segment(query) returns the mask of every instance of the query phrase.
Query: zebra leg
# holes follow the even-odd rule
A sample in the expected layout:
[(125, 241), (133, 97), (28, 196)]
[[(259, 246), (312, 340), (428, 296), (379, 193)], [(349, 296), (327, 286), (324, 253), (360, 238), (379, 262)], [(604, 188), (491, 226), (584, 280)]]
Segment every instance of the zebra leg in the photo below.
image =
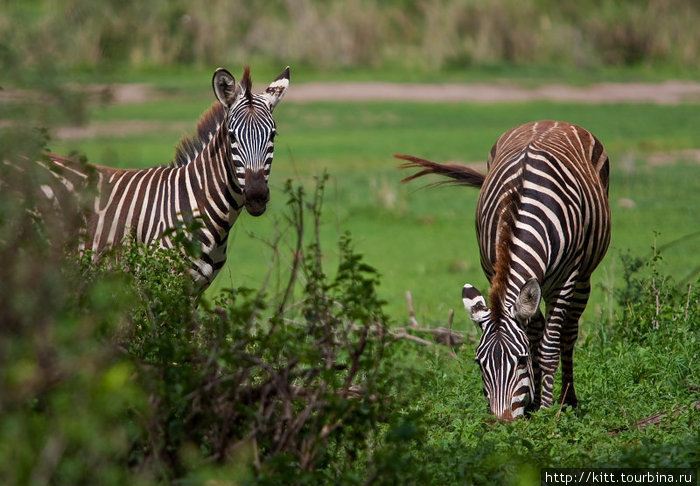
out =
[(555, 309), (551, 312), (547, 322), (543, 338), (540, 344), (540, 348), (539, 352), (540, 356), (541, 390), (540, 408), (549, 408), (553, 403), (553, 394), (554, 376), (559, 363), (560, 347), (560, 336), (562, 327), (563, 315), (563, 309)]
[(573, 364), (573, 355), (574, 347), (578, 337), (579, 319), (586, 306), (590, 292), (590, 280), (583, 282), (577, 283), (564, 327), (561, 343), (562, 381), (562, 393), (559, 402), (572, 407), (577, 407), (578, 402), (574, 387)]
[(530, 355), (532, 364), (535, 394), (531, 408), (535, 409), (539, 407), (540, 403), (541, 389), (541, 372), (540, 361), (541, 359), (539, 347), (544, 333), (545, 325), (545, 320), (543, 315), (539, 309), (534, 317), (529, 321), (527, 329), (527, 334), (530, 345)]
[(563, 331), (561, 346), (562, 376), (562, 390), (559, 402), (575, 408), (578, 403), (574, 386), (573, 369), (573, 354), (574, 348), (578, 335), (578, 317), (574, 319), (572, 315), (567, 321)]
[(572, 282), (564, 286), (547, 305), (548, 311), (544, 333), (539, 349), (540, 355), (540, 364), (542, 379), (542, 388), (540, 408), (549, 408), (553, 403), (553, 397), (554, 377), (559, 364), (559, 359), (562, 349), (561, 347), (563, 326), (567, 319), (568, 309), (574, 285)]

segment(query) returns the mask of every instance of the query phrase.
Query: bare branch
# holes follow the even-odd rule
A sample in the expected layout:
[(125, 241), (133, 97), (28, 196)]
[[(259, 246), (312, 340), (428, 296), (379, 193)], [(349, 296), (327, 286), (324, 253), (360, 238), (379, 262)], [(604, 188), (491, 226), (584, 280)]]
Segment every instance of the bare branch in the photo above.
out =
[[(650, 425), (658, 425), (666, 417), (670, 415), (675, 416), (688, 409), (688, 406), (684, 406), (675, 408), (669, 412), (662, 412), (646, 417), (635, 422), (632, 426), (619, 428), (608, 432), (609, 435), (615, 435), (621, 432), (635, 428), (644, 428)], [(695, 401), (691, 406), (700, 411), (700, 401)]]
[(419, 324), (416, 318), (411, 292), (406, 290), (406, 297), (409, 310), (409, 327), (419, 327)]

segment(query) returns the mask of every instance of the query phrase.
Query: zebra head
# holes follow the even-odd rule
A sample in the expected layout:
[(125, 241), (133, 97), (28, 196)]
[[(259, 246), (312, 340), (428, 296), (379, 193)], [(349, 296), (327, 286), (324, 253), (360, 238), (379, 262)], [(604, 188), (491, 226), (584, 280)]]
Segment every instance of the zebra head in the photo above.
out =
[(541, 290), (537, 279), (530, 279), (521, 289), (513, 303), (496, 312), (486, 306), (485, 299), (479, 291), (469, 284), (464, 286), (462, 294), (464, 306), (471, 318), (482, 331), (482, 337), (476, 351), (476, 360), (482, 370), (483, 388), (491, 411), (500, 420), (512, 421), (524, 415), (526, 407), (535, 400), (534, 379), (527, 335), (524, 329), (538, 310), (541, 296)]
[(245, 206), (249, 214), (258, 216), (264, 213), (269, 199), (268, 181), (273, 155), (276, 129), (272, 114), (276, 105), (283, 97), (289, 84), (289, 67), (269, 85), (265, 91), (259, 94), (253, 94), (249, 68), (246, 67), (240, 82), (236, 83), (235, 79), (227, 70), (220, 68), (214, 73), (212, 84), (216, 96), (226, 110), (226, 118), (225, 123), (228, 131), (231, 159), (233, 163), (236, 181), (242, 192)]

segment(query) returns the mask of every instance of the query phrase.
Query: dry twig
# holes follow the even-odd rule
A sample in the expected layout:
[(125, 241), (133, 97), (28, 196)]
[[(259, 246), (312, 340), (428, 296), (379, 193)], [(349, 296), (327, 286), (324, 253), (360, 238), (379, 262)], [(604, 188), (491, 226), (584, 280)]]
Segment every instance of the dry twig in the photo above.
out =
[[(460, 346), (464, 342), (465, 338), (463, 334), (452, 329), (454, 314), (454, 310), (450, 309), (447, 323), (447, 327), (430, 328), (422, 327), (416, 317), (411, 292), (407, 291), (406, 296), (409, 313), (409, 324), (405, 327), (395, 328), (389, 332), (396, 340), (400, 339), (404, 339), (429, 347), (437, 343), (449, 347), (448, 352), (453, 358), (457, 357), (452, 348)], [(431, 341), (408, 332), (430, 334), (433, 340)], [(476, 342), (472, 337), (466, 338), (471, 342)]]
[[(666, 417), (670, 415), (675, 416), (688, 409), (687, 405), (682, 407), (678, 407), (669, 412), (663, 412), (657, 413), (639, 420), (629, 427), (621, 427), (608, 432), (609, 435), (615, 435), (623, 431), (629, 430), (633, 428), (644, 428), (650, 425), (658, 425)], [(700, 410), (700, 401), (695, 401), (692, 405), (696, 410)]]

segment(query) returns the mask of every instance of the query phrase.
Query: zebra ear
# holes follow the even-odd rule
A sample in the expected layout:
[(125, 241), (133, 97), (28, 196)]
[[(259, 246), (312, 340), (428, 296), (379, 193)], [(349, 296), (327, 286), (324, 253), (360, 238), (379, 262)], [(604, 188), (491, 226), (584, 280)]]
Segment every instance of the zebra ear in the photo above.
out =
[(224, 68), (218, 68), (213, 75), (212, 84), (214, 92), (218, 100), (226, 107), (230, 107), (235, 101), (238, 95), (239, 87), (236, 83), (232, 74)]
[(475, 288), (469, 284), (465, 284), (462, 291), (462, 298), (466, 311), (477, 326), (483, 331), (486, 323), (490, 316), (491, 312), (486, 305), (483, 295)]
[(515, 302), (514, 309), (515, 318), (521, 322), (527, 322), (535, 314), (539, 307), (541, 296), (541, 288), (536, 278), (533, 278), (526, 282), (521, 289), (519, 294)]
[(283, 97), (289, 85), (290, 75), (290, 69), (288, 65), (285, 70), (270, 84), (262, 95), (266, 101), (271, 112), (273, 111), (275, 107)]

